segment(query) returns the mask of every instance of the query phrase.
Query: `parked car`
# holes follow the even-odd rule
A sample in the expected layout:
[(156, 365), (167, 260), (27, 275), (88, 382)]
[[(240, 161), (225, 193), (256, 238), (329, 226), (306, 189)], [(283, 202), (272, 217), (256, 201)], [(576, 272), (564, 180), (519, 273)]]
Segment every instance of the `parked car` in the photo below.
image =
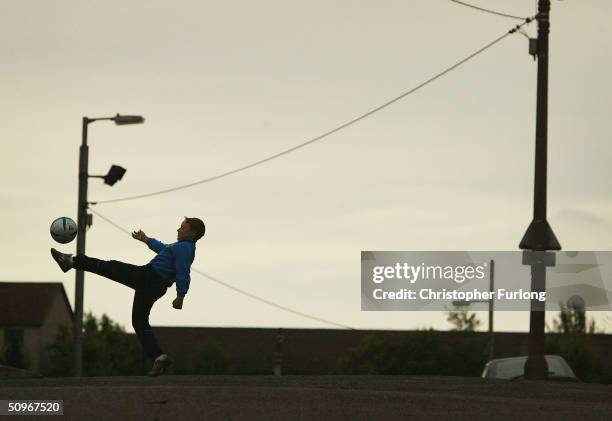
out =
[[(527, 356), (497, 359), (492, 360), (487, 363), (482, 373), (481, 377), (486, 378), (511, 380), (515, 380), (524, 378), (524, 368)], [(574, 373), (566, 361), (560, 355), (546, 355), (545, 357), (548, 367), (550, 380), (567, 381), (571, 381), (578, 382), (579, 380)]]

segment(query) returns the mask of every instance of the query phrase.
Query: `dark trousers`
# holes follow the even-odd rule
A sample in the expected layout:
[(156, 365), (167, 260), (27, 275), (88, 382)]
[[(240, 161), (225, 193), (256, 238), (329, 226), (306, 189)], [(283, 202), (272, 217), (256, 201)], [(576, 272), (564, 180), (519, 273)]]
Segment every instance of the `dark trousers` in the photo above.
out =
[(138, 266), (114, 260), (106, 261), (82, 255), (78, 255), (73, 258), (74, 268), (97, 274), (127, 286), (135, 290), (132, 311), (132, 325), (146, 355), (155, 358), (163, 353), (157, 342), (157, 340), (149, 323), (149, 314), (154, 303), (165, 294), (168, 288), (163, 278), (150, 265)]

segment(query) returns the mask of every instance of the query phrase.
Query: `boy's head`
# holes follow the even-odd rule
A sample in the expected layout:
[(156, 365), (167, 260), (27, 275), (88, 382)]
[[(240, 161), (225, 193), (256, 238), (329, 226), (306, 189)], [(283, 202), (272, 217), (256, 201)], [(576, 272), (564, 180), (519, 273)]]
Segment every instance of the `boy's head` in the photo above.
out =
[(197, 241), (204, 236), (205, 232), (205, 225), (203, 221), (198, 218), (191, 218), (185, 216), (185, 218), (181, 225), (177, 231), (177, 240), (180, 241), (186, 240)]

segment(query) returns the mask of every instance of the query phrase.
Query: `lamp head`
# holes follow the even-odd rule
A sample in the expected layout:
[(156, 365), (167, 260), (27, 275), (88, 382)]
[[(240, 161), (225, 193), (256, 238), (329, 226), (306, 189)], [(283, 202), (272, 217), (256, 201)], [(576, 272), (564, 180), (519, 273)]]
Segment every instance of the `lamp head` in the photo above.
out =
[(104, 177), (104, 183), (110, 186), (114, 185), (117, 181), (121, 180), (126, 171), (126, 169), (116, 165), (112, 165), (107, 175), (105, 176)]
[(123, 115), (117, 114), (116, 116), (112, 118), (116, 125), (139, 124), (144, 123), (144, 117), (137, 115)]

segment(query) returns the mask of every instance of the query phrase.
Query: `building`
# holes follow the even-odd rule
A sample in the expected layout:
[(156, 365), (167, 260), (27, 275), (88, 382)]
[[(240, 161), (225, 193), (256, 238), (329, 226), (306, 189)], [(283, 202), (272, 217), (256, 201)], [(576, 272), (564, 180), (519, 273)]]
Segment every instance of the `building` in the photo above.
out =
[(236, 327), (168, 327), (154, 326), (154, 331), (164, 351), (175, 358), (175, 369), (180, 373), (192, 373), (200, 360), (204, 362), (210, 357), (211, 347), (215, 346), (228, 360), (228, 373), (239, 374), (272, 374), (277, 364), (285, 374), (321, 374), (334, 372), (338, 361), (347, 355), (351, 348), (359, 344), (364, 337), (377, 331), (356, 331), (329, 329), (287, 329)]
[[(364, 330), (311, 329), (290, 328), (282, 330), (271, 328), (203, 327), (169, 327), (155, 326), (154, 330), (162, 348), (175, 359), (175, 367), (177, 374), (198, 374), (198, 363), (204, 363), (214, 355), (213, 348), (227, 359), (227, 374), (272, 374), (277, 367), (285, 374), (336, 374), (340, 362), (369, 335), (399, 335), (406, 332), (398, 331)], [(469, 344), (481, 352), (483, 359), (487, 357), (486, 353), (489, 340), (489, 332), (430, 331), (429, 333), (435, 342), (450, 349)], [(528, 355), (528, 332), (495, 332), (495, 358), (501, 358)], [(612, 349), (612, 334), (590, 334), (583, 337), (594, 347), (602, 358), (602, 370), (612, 373), (612, 359), (609, 354)], [(563, 335), (549, 333), (546, 338), (563, 337)]]
[(36, 282), (0, 282), (0, 351), (12, 346), (21, 349), (25, 360), (26, 368), (34, 372), (40, 372), (41, 364), (45, 354), (45, 348), (53, 342), (61, 325), (72, 326), (73, 313), (62, 283)]
[[(233, 374), (272, 374), (277, 366), (283, 374), (335, 374), (342, 360), (346, 358), (354, 347), (358, 346), (367, 336), (386, 334), (403, 334), (403, 331), (317, 329), (288, 328), (284, 329), (241, 327), (171, 327), (153, 326), (154, 331), (164, 352), (175, 357), (175, 371), (186, 374), (197, 373), (198, 362), (204, 362), (211, 358), (210, 349), (212, 345), (227, 358), (227, 372)], [(461, 332), (431, 331), (437, 342), (451, 346), (459, 341), (475, 341), (485, 347), (488, 340), (488, 334), (479, 332), (472, 335), (466, 335)], [(500, 342), (509, 356), (522, 355), (527, 352), (526, 334), (500, 333)]]

